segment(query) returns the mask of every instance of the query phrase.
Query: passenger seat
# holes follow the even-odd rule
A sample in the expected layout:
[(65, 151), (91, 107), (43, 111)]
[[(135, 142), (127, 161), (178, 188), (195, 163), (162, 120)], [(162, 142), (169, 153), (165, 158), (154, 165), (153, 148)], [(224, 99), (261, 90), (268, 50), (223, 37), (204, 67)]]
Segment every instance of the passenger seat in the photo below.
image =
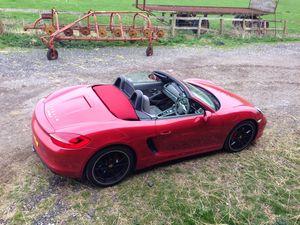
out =
[(155, 115), (155, 116), (161, 113), (162, 112), (158, 107), (154, 105), (150, 105), (150, 101), (148, 97), (149, 96), (143, 95), (143, 111), (151, 115)]

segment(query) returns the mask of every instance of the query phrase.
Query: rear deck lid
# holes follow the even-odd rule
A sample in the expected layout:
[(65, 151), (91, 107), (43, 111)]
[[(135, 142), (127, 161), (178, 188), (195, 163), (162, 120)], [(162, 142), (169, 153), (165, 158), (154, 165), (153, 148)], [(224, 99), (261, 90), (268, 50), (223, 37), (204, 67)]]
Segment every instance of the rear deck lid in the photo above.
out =
[(109, 111), (103, 103), (99, 99), (94, 92), (90, 86), (76, 86), (68, 88), (55, 92), (49, 96), (45, 100), (45, 113), (48, 120), (55, 130), (72, 127), (73, 126), (80, 126), (89, 123), (96, 123), (110, 121), (116, 119)]

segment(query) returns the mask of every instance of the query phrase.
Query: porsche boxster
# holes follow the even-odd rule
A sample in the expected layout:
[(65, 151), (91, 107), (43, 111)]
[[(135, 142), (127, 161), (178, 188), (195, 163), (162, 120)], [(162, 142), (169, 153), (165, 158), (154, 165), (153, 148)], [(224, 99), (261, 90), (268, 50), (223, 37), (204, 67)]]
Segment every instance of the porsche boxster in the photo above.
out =
[(220, 87), (209, 81), (198, 79), (189, 79), (181, 81), (163, 72), (155, 71), (139, 79), (134, 79), (124, 76), (119, 76), (113, 84), (82, 85), (70, 87), (57, 91), (42, 99), (37, 103), (32, 119), (32, 128), (33, 150), (37, 152), (41, 159), (54, 173), (64, 176), (79, 178), (85, 177), (92, 183), (98, 186), (110, 186), (118, 183), (134, 171), (164, 162), (215, 150), (224, 149), (229, 152), (238, 152), (246, 148), (255, 140), (262, 136), (267, 121), (261, 110), (242, 98)]

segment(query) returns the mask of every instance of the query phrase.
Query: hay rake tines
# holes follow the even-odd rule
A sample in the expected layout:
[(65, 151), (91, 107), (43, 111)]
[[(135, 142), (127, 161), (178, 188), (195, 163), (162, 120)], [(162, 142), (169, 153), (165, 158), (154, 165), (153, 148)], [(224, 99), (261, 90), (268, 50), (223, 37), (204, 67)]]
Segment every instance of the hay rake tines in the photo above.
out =
[[(101, 11), (90, 11), (73, 22), (66, 25), (60, 24), (59, 15), (55, 9), (52, 9), (51, 13), (43, 13), (32, 25), (24, 27), (25, 30), (41, 30), (47, 34), (41, 37), (42, 42), (47, 46), (48, 50), (47, 57), (50, 61), (58, 58), (58, 54), (56, 49), (54, 43), (58, 41), (71, 40), (102, 41), (148, 41), (148, 46), (146, 51), (146, 55), (149, 56), (153, 54), (153, 50), (152, 41), (162, 37), (165, 33), (152, 25), (151, 20), (148, 14), (139, 12)], [(122, 16), (130, 16), (132, 21), (132, 25), (124, 25), (122, 21)], [(108, 24), (98, 22), (99, 20), (103, 21), (106, 16)], [(139, 18), (142, 23), (136, 23)]]

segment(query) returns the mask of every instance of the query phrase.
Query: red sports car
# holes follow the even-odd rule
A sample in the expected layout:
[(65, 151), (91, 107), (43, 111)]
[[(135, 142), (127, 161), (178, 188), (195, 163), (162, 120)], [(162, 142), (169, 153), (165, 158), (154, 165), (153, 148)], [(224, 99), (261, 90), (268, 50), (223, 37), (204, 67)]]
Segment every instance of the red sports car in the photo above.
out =
[(98, 186), (111, 186), (121, 181), (133, 171), (167, 161), (224, 148), (230, 152), (238, 152), (246, 148), (253, 141), (262, 135), (266, 124), (266, 118), (260, 110), (242, 98), (208, 81), (197, 79), (189, 79), (181, 81), (163, 72), (155, 71), (142, 79), (136, 80), (121, 75), (113, 84), (83, 85), (66, 88), (55, 92), (40, 100), (35, 109), (32, 120), (33, 142), (33, 148), (51, 171), (60, 175), (78, 178), (86, 177), (89, 181)]

